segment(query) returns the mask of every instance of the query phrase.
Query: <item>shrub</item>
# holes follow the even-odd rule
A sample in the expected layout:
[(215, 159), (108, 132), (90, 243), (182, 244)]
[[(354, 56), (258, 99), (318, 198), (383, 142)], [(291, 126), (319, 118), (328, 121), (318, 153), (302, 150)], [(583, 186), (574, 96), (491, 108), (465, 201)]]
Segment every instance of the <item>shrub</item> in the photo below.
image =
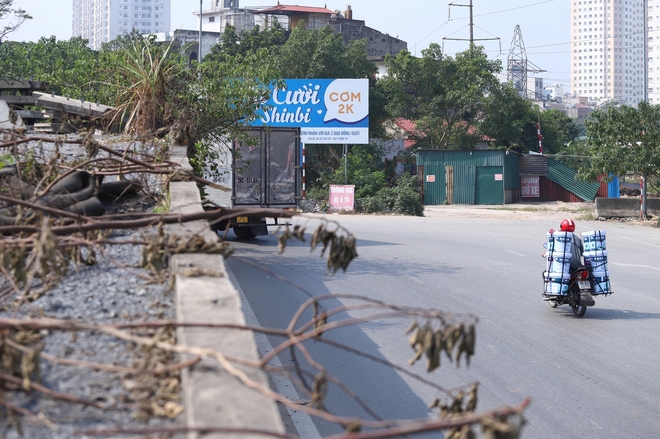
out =
[(405, 174), (397, 182), (397, 186), (390, 188), (382, 188), (377, 194), (373, 196), (361, 198), (358, 203), (359, 211), (366, 213), (377, 213), (384, 214), (391, 213), (404, 215), (423, 216), (424, 207), (420, 200), (420, 196), (416, 189), (417, 183), (417, 179), (415, 175)]

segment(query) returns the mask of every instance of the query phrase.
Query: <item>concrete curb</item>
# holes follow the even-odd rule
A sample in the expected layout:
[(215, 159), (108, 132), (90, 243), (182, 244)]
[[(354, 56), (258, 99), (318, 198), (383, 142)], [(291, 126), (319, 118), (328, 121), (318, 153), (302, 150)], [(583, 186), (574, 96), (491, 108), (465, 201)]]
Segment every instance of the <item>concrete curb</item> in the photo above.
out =
[[(285, 430), (276, 403), (255, 390), (247, 387), (213, 359), (206, 359), (182, 373), (182, 382), (186, 427), (219, 427), (261, 429), (284, 434)], [(175, 291), (176, 317), (178, 322), (196, 322), (245, 325), (245, 320), (238, 291), (229, 279), (223, 257), (219, 255), (197, 254), (183, 254), (172, 257), (171, 268), (175, 276)], [(178, 342), (185, 345), (212, 349), (224, 355), (257, 362), (259, 357), (253, 332), (243, 330), (196, 328), (178, 328), (177, 333)], [(195, 182), (173, 182), (169, 184), (170, 204), (170, 213), (189, 213), (203, 210), (199, 193)], [(168, 225), (165, 232), (169, 235), (188, 236), (198, 233), (208, 241), (214, 242), (219, 238), (209, 228), (204, 220), (191, 223)], [(237, 366), (247, 377), (269, 389), (268, 379), (262, 370)], [(171, 159), (180, 164), (183, 170), (192, 170), (186, 156), (184, 147), (175, 147)], [(204, 439), (216, 438), (231, 439), (264, 437), (261, 435), (217, 433), (203, 435)], [(192, 267), (204, 275), (186, 274)], [(198, 433), (191, 433), (186, 437), (193, 439), (203, 437)]]
[[(596, 209), (596, 214), (598, 217), (609, 218), (618, 217), (622, 218), (629, 217), (640, 217), (640, 198), (603, 198), (599, 197), (595, 199)], [(660, 199), (647, 199), (647, 213), (658, 216), (660, 213)]]

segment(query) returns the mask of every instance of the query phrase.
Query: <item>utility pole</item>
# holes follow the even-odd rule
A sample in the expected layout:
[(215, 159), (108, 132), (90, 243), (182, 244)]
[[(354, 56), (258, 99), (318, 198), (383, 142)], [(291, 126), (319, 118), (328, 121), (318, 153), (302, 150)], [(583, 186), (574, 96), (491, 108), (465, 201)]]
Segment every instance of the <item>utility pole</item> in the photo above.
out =
[(198, 62), (201, 63), (202, 59), (202, 20), (203, 4), (203, 0), (200, 0), (200, 4), (199, 25), (199, 31), (198, 52)]
[[(484, 41), (495, 40), (500, 41), (500, 37), (487, 38), (475, 39), (474, 36), (473, 4), (473, 0), (470, 0), (468, 4), (449, 3), (449, 12), (448, 16), (449, 20), (451, 16), (451, 7), (469, 7), (469, 21), (470, 37), (469, 39), (453, 38), (443, 37), (443, 53), (444, 51), (444, 40), (463, 41), (470, 41), (470, 51), (474, 50), (474, 41)], [(500, 44), (500, 52), (501, 50), (501, 42)]]

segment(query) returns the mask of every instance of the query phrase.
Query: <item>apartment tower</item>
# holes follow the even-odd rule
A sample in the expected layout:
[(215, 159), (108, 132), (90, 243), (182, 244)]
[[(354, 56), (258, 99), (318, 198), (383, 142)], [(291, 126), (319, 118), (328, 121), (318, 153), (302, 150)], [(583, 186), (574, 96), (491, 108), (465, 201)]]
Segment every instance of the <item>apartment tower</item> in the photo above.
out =
[[(608, 100), (630, 105), (635, 105), (645, 98), (646, 77), (645, 44), (647, 13), (644, 0), (571, 0), (571, 44), (571, 88), (573, 96), (585, 98), (590, 102), (602, 103)], [(660, 3), (660, 0), (648, 0), (650, 9), (650, 3)]]
[(89, 47), (96, 50), (100, 48), (102, 43), (111, 41), (121, 34), (128, 33), (134, 29), (141, 34), (150, 34), (170, 31), (171, 6), (171, 0), (73, 0), (73, 36), (80, 36), (89, 40)]
[(647, 0), (648, 7), (647, 12), (647, 33), (648, 37), (647, 56), (648, 78), (648, 102), (656, 105), (660, 104), (660, 0)]

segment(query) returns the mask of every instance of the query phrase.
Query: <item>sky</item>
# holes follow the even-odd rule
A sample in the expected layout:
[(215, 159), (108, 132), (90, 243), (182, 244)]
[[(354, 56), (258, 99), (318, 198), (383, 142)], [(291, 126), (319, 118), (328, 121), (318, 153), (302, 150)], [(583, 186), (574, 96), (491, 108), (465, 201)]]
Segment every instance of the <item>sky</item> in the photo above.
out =
[[(570, 0), (473, 0), (474, 39), (500, 38), (498, 40), (476, 41), (484, 46), (489, 58), (501, 60), (505, 71), (516, 25), (520, 27), (529, 62), (546, 72), (528, 75), (543, 78), (545, 84), (563, 83), (567, 90), (570, 84)], [(445, 38), (469, 39), (469, 0), (440, 1), (436, 0), (281, 0), (280, 4), (325, 7), (332, 10), (346, 10), (349, 4), (353, 12), (353, 19), (364, 20), (367, 26), (407, 42), (409, 51), (419, 57), (430, 43), (438, 43), (449, 56), (468, 48), (468, 41), (452, 41)], [(34, 19), (28, 21), (15, 33), (8, 35), (7, 40), (24, 41), (36, 41), (43, 36), (53, 36), (67, 41), (72, 35), (72, 0), (14, 0), (14, 7), (22, 8), (32, 15)], [(171, 29), (199, 29), (197, 18), (193, 13), (199, 10), (199, 0), (172, 0)], [(240, 0), (240, 6), (273, 6), (277, 4), (277, 0)], [(212, 0), (202, 0), (204, 10), (210, 9)]]

